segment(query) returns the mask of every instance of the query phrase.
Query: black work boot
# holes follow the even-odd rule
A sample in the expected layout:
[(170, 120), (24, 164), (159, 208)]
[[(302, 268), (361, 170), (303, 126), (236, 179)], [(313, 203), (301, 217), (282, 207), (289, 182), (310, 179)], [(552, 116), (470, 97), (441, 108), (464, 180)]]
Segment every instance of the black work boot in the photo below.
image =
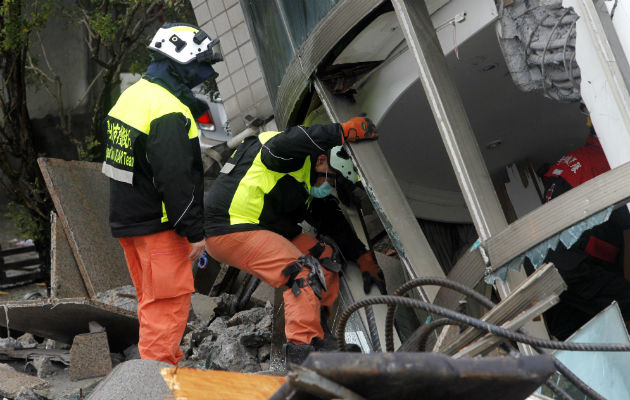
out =
[(339, 350), (336, 336), (332, 332), (328, 326), (328, 319), (329, 313), (327, 307), (322, 307), (320, 313), (320, 321), (324, 334), (324, 338), (313, 338), (311, 343), (317, 352), (332, 352), (336, 351), (353, 352), (361, 352), (360, 347), (354, 344), (347, 343), (342, 350)]
[(315, 347), (316, 351), (326, 352), (337, 351), (337, 340), (335, 335), (333, 334), (328, 326), (328, 319), (329, 313), (327, 307), (322, 307), (320, 311), (320, 322), (324, 335), (324, 339), (318, 338), (314, 338), (311, 343)]
[(301, 365), (306, 359), (311, 352), (315, 351), (315, 347), (310, 344), (304, 344), (298, 345), (288, 342), (283, 347), (285, 358), (285, 362), (288, 368), (292, 364)]

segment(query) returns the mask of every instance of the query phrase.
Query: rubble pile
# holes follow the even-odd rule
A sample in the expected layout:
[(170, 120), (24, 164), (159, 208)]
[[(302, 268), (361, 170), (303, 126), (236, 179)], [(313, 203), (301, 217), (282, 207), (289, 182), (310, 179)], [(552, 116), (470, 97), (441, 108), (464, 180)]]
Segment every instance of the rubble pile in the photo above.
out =
[[(15, 339), (11, 338), (0, 339), (0, 400), (78, 400), (83, 394), (88, 393), (103, 377), (77, 380), (72, 379), (71, 366), (70, 346), (50, 339), (39, 340), (29, 333), (27, 333)], [(108, 351), (104, 356), (109, 357)]]
[(96, 294), (92, 299), (95, 301), (136, 313), (137, 311), (137, 298), (135, 288), (131, 285), (126, 285), (101, 292)]
[[(229, 315), (229, 305), (235, 301), (235, 296), (230, 294), (224, 294), (218, 297), (209, 297), (201, 295), (194, 295), (193, 304), (193, 311), (181, 346), (184, 353), (184, 361), (179, 365), (197, 368), (245, 372), (256, 372), (269, 370), (272, 332), (272, 305), (268, 302), (264, 307), (258, 306)], [(201, 308), (205, 315), (194, 309)], [(203, 300), (205, 304), (200, 304), (199, 300)]]

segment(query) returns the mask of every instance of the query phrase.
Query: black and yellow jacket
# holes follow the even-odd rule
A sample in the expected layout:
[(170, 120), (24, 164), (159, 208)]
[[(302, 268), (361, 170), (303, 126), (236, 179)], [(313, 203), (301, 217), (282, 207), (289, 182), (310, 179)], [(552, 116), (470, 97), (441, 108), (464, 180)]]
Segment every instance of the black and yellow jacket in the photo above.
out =
[(188, 89), (169, 73), (166, 64), (153, 64), (144, 77), (124, 91), (106, 118), (105, 125), (108, 140), (102, 172), (110, 178), (110, 227), (114, 237), (140, 236), (172, 229), (192, 242), (203, 240), (203, 171), (198, 134), (195, 117), (204, 108)]
[(247, 138), (235, 151), (222, 169), (220, 174), (206, 195), (204, 206), (205, 211), (204, 229), (208, 237), (249, 230), (267, 229), (291, 239), (301, 232), (299, 224), (306, 217), (311, 181), (311, 155), (326, 153), (333, 147), (341, 144), (341, 127), (338, 123), (327, 125), (316, 125), (307, 128), (299, 126), (290, 128), (283, 132), (263, 132), (259, 136)]

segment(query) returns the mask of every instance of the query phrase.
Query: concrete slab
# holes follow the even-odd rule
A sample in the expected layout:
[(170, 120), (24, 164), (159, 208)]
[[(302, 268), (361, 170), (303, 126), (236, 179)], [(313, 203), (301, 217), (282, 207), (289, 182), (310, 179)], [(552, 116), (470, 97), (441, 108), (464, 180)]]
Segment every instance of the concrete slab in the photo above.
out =
[(98, 332), (75, 335), (70, 353), (70, 380), (75, 381), (95, 377), (104, 376), (110, 373), (112, 369), (112, 365), (106, 332)]
[(0, 326), (6, 326), (8, 321), (10, 330), (28, 332), (41, 337), (50, 338), (65, 343), (72, 343), (74, 335), (89, 332), (88, 323), (93, 320), (105, 327), (108, 335), (110, 348), (115, 352), (122, 350), (138, 341), (138, 321), (135, 313), (83, 298), (75, 298), (71, 299), (53, 299), (0, 303)]
[(174, 367), (170, 364), (151, 360), (130, 360), (120, 364), (96, 387), (87, 400), (136, 400), (157, 399), (174, 398), (173, 392), (168, 387), (164, 381), (160, 373), (162, 368)]
[(45, 388), (49, 385), (45, 380), (23, 373), (17, 371), (5, 364), (0, 364), (0, 396), (11, 398), (14, 398), (18, 393), (22, 387), (30, 389), (41, 389)]
[(51, 297), (58, 298), (88, 297), (88, 293), (86, 288), (77, 263), (75, 259), (63, 228), (56, 213), (51, 212)]
[(132, 284), (127, 268), (122, 249), (117, 240), (112, 238), (108, 221), (109, 199), (109, 180), (100, 172), (101, 164), (95, 163), (44, 158), (39, 158), (38, 163), (62, 225), (90, 296), (117, 287)]

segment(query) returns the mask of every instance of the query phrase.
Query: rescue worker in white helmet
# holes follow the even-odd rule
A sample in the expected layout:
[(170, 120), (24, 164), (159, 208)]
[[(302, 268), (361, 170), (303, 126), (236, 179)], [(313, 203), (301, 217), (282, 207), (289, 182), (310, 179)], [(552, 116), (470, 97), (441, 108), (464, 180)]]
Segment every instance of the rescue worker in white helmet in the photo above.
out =
[(197, 128), (195, 119), (207, 111), (207, 105), (193, 96), (192, 88), (217, 75), (211, 64), (222, 60), (218, 43), (197, 27), (181, 23), (164, 24), (156, 33), (148, 47), (152, 52), (153, 61), (141, 79), (124, 91), (106, 117), (107, 147), (102, 172), (110, 178), (110, 224), (112, 235), (118, 238), (123, 250), (138, 299), (139, 337), (138, 345), (141, 358), (150, 359), (176, 364), (183, 357), (179, 345), (187, 322), (191, 296), (194, 289), (191, 262), (200, 256), (204, 249), (203, 212), (203, 172)]

